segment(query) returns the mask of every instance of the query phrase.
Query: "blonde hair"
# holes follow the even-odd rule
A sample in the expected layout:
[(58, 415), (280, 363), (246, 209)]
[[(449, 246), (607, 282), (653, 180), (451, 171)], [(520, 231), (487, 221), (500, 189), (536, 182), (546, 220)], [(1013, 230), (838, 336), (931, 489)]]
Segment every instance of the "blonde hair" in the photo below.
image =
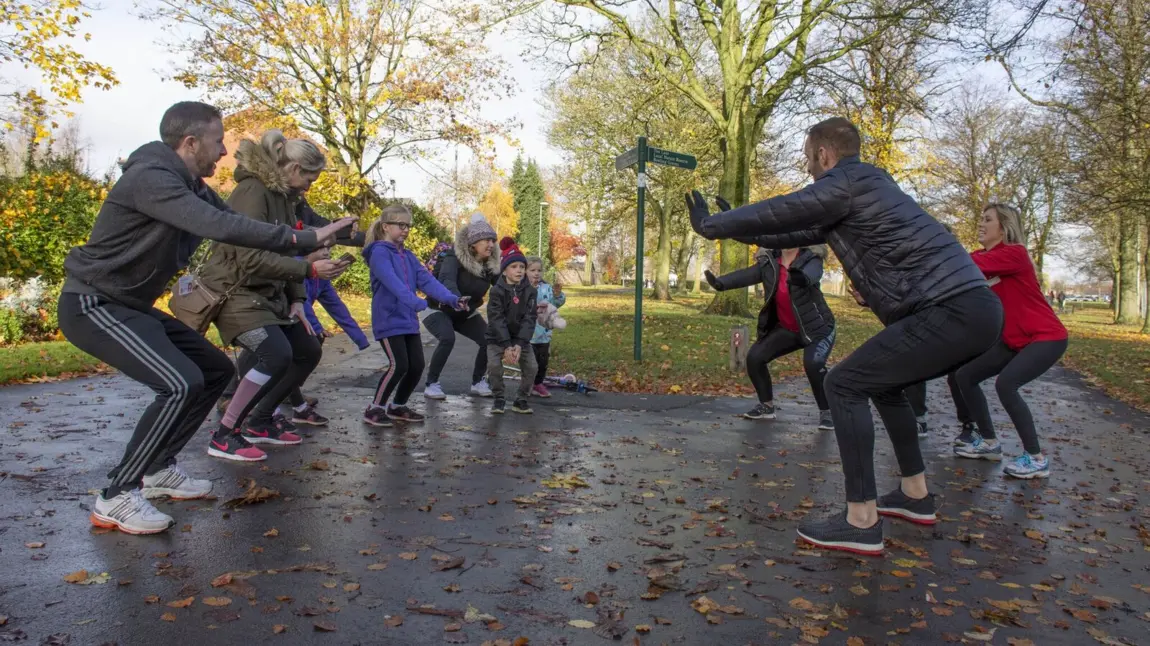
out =
[(294, 163), (298, 164), (304, 172), (320, 172), (326, 168), (326, 157), (316, 144), (306, 139), (294, 138), (288, 140), (280, 129), (270, 129), (263, 134), (260, 144), (266, 153), (281, 167)]
[(412, 222), (412, 211), (407, 207), (400, 204), (393, 204), (383, 209), (380, 216), (371, 225), (365, 233), (365, 247), (379, 240), (386, 240), (385, 228), (386, 224), (393, 221), (394, 216), (400, 215), (405, 216), (408, 223)]
[(993, 210), (1003, 231), (1003, 241), (1010, 244), (1020, 244), (1025, 245), (1027, 241), (1020, 212), (1014, 207), (1003, 203), (989, 203), (982, 211)]

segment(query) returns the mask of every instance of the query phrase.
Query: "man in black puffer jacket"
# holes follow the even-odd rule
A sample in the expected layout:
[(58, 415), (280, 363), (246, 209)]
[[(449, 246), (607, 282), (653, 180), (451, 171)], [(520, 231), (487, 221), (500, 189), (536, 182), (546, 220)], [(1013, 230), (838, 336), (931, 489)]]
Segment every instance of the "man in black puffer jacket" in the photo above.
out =
[[(981, 354), (997, 340), (1002, 326), (1002, 305), (988, 287), (982, 274), (956, 239), (902, 191), (886, 171), (859, 161), (860, 138), (856, 127), (844, 118), (831, 118), (809, 129), (804, 149), (813, 183), (798, 191), (708, 217), (707, 204), (697, 192), (687, 198), (693, 227), (705, 239), (732, 238), (776, 249), (801, 247), (826, 242), (835, 251), (849, 278), (886, 328), (829, 371), (825, 381), (846, 481), (847, 511), (830, 518), (804, 521), (797, 530), (803, 539), (821, 547), (867, 554), (881, 554), (883, 547), (882, 514), (928, 525), (937, 522), (934, 500), (927, 488), (914, 415), (903, 388), (939, 376)], [(902, 475), (901, 486), (880, 498), (877, 494), (873, 462), (874, 426), (868, 402), (873, 401), (890, 435)]]

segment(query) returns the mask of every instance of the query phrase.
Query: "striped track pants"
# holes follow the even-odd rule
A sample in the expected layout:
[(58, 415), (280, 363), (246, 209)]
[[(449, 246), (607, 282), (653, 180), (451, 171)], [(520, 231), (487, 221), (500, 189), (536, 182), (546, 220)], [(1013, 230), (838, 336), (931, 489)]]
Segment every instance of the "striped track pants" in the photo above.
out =
[(146, 312), (123, 306), (102, 295), (61, 293), (58, 306), (59, 326), (66, 338), (77, 347), (153, 390), (156, 395), (139, 420), (120, 462), (111, 470), (109, 490), (126, 490), (138, 487), (143, 477), (175, 463), (176, 456), (201, 426), (235, 371), (227, 356), (194, 330), (156, 309)]

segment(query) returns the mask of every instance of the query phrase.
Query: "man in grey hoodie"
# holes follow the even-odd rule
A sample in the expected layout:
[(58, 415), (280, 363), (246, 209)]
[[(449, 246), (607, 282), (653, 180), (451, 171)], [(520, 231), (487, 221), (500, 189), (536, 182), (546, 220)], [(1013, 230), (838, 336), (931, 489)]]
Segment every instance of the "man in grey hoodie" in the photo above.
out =
[(195, 331), (153, 306), (205, 238), (247, 247), (303, 253), (333, 241), (337, 233), (353, 224), (350, 218), (318, 229), (297, 231), (288, 226), (263, 223), (233, 212), (204, 182), (226, 153), (221, 113), (211, 105), (183, 101), (166, 110), (160, 125), (161, 141), (145, 144), (129, 156), (119, 181), (111, 189), (98, 214), (89, 241), (72, 249), (64, 262), (66, 277), (58, 305), (60, 331), (77, 347), (151, 388), (157, 395), (139, 421), (120, 463), (109, 473), (110, 483), (97, 497), (89, 518), (93, 524), (135, 534), (161, 533), (175, 521), (152, 506), (148, 498), (195, 499), (211, 493), (211, 481), (192, 479), (176, 463), (176, 456), (201, 425), (234, 372), (228, 357)]

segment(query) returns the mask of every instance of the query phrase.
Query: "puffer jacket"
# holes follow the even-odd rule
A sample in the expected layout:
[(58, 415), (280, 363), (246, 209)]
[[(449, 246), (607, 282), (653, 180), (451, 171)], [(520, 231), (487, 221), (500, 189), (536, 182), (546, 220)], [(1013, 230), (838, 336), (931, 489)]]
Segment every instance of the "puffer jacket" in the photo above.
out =
[[(215, 321), (223, 343), (230, 345), (239, 334), (265, 326), (294, 324), (289, 317), (291, 304), (306, 302), (305, 278), (312, 270), (309, 262), (291, 255), (215, 243), (200, 273), (200, 279), (217, 294), (231, 291)], [(235, 188), (228, 199), (229, 207), (255, 220), (294, 227), (297, 223), (299, 195), (289, 189), (286, 178), (276, 164), (258, 144), (248, 139), (239, 144), (236, 154)]]
[(513, 285), (507, 283), (506, 279), (501, 277), (492, 288), (490, 302), (487, 309), (488, 323), (486, 334), (487, 345), (494, 345), (504, 349), (517, 344), (527, 350), (537, 322), (537, 291), (526, 278)]
[(959, 241), (903, 191), (887, 172), (850, 155), (803, 189), (702, 219), (699, 234), (708, 239), (729, 238), (773, 249), (793, 248), (828, 243), (839, 259), (847, 275), (883, 324), (887, 326), (917, 311), (975, 289), (988, 287), (986, 280)]
[(451, 305), (429, 298), (429, 305), (446, 313), (454, 320), (461, 321), (473, 315), (479, 309), (493, 284), (500, 278), (499, 257), (498, 249), (494, 248), (491, 256), (484, 261), (478, 259), (467, 242), (470, 226), (464, 226), (457, 231), (454, 250), (446, 253), (439, 261), (441, 265), (437, 273), (437, 279), (450, 291), (457, 296), (470, 296), (467, 310), (457, 312)]
[[(834, 333), (836, 324), (834, 316), (821, 291), (820, 284), (823, 272), (823, 262), (827, 252), (825, 245), (819, 245), (812, 247), (802, 248), (792, 262), (787, 273), (791, 304), (799, 329), (799, 335), (804, 346), (826, 338)], [(747, 287), (761, 282), (764, 288), (765, 302), (758, 316), (758, 338), (762, 338), (779, 324), (776, 305), (774, 299), (777, 292), (781, 251), (774, 250), (759, 255), (757, 264), (716, 278), (715, 289), (722, 291)]]

